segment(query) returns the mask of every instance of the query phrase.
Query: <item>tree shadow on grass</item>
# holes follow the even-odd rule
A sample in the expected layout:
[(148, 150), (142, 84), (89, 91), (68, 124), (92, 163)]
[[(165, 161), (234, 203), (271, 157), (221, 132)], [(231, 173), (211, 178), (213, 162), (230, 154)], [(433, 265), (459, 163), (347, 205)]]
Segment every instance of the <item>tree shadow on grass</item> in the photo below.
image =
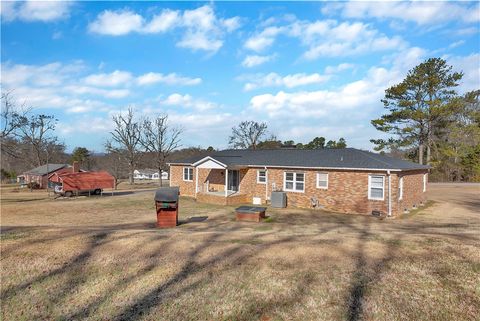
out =
[[(152, 289), (142, 295), (130, 304), (122, 307), (113, 315), (106, 317), (110, 320), (135, 320), (151, 313), (154, 308), (195, 290), (204, 282), (209, 282), (201, 272), (221, 263), (229, 263), (219, 274), (227, 273), (243, 262), (275, 246), (304, 240), (306, 236), (288, 232), (286, 225), (278, 225), (276, 230), (244, 237), (247, 242), (229, 242), (221, 237), (246, 229), (246, 225), (220, 221), (206, 224), (190, 225), (169, 230), (155, 231), (144, 242), (154, 243), (161, 240), (158, 245), (153, 246), (143, 257), (153, 257), (158, 258), (167, 251), (175, 251), (175, 241), (168, 238), (181, 233), (197, 233), (208, 236), (200, 242), (193, 243), (185, 261), (176, 273), (166, 280), (154, 285)], [(382, 277), (396, 257), (403, 238), (408, 235), (426, 233), (431, 226), (424, 226), (417, 224), (406, 224), (398, 226), (396, 221), (380, 222), (374, 217), (344, 218), (337, 220), (333, 216), (328, 218), (328, 224), (320, 225), (315, 231), (318, 236), (333, 231), (350, 233), (357, 243), (354, 253), (345, 249), (345, 255), (354, 256), (355, 264), (345, 301), (346, 320), (361, 320), (364, 316), (365, 301), (369, 291)], [(1, 299), (5, 300), (33, 285), (37, 285), (52, 277), (66, 276), (67, 281), (56, 289), (51, 301), (55, 304), (61, 304), (65, 297), (73, 295), (82, 285), (91, 280), (91, 276), (85, 274), (84, 266), (89, 264), (94, 252), (101, 250), (101, 247), (119, 238), (111, 238), (114, 231), (129, 231), (146, 229), (120, 237), (128, 238), (137, 233), (144, 233), (152, 227), (134, 223), (109, 226), (99, 226), (72, 231), (69, 236), (89, 235), (88, 247), (65, 265), (1, 292)], [(275, 309), (288, 309), (295, 305), (301, 304), (309, 291), (313, 276), (307, 273), (305, 277), (299, 278), (290, 289), (292, 293), (262, 302), (247, 301), (240, 306), (241, 314), (232, 313), (226, 319), (247, 320), (253, 315), (260, 317), (270, 315)], [(64, 314), (55, 319), (63, 320), (82, 319), (94, 317), (99, 308), (113, 297), (133, 286), (144, 276), (150, 273), (159, 265), (153, 260), (134, 272), (98, 293), (96, 299), (86, 305)], [(376, 259), (369, 258), (367, 241), (378, 236), (373, 228), (373, 224), (381, 224), (384, 232), (390, 230), (395, 233), (392, 241), (386, 240), (384, 255)], [(320, 240), (315, 241), (318, 246), (334, 246), (336, 250), (342, 250), (341, 244), (334, 239)], [(213, 245), (221, 242), (230, 243), (214, 255), (209, 255)], [(141, 248), (142, 243), (128, 250), (133, 253)], [(430, 224), (440, 229), (447, 229), (449, 226)], [(55, 238), (46, 238), (51, 241), (61, 241), (63, 236)], [(245, 246), (250, 246), (250, 250), (245, 252)], [(268, 237), (273, 237), (272, 241), (267, 241)], [(261, 225), (251, 223), (252, 227)], [(43, 242), (40, 238), (34, 242)], [(200, 259), (207, 256), (205, 260)]]

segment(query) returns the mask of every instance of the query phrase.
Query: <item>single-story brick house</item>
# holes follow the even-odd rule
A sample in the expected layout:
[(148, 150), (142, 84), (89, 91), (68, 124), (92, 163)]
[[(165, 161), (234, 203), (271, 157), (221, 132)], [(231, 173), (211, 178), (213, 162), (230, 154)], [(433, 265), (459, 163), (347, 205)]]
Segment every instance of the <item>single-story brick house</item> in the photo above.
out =
[(286, 192), (288, 206), (307, 208), (322, 208), (337, 212), (367, 214), (377, 211), (390, 215), (396, 215), (425, 203), (429, 166), (419, 164), (352, 148), (343, 149), (323, 149), (313, 150), (291, 149), (253, 150), (229, 150), (219, 151), (203, 157), (195, 157), (169, 163), (171, 186), (179, 186), (181, 195), (195, 197), (197, 201), (229, 205), (254, 202), (269, 203), (271, 192), (280, 190)]
[(25, 184), (29, 183), (34, 182), (38, 183), (41, 189), (47, 188), (48, 177), (55, 173), (62, 173), (70, 171), (70, 165), (66, 164), (54, 164), (50, 163), (32, 169), (23, 173), (20, 177), (21, 178), (20, 183)]

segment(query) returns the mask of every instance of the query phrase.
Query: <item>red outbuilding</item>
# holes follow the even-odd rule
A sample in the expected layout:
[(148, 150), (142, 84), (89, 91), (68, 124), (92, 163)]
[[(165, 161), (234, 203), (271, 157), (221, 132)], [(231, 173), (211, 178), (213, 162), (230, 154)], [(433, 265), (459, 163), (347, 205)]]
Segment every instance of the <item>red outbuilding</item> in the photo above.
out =
[(74, 163), (73, 167), (73, 171), (56, 173), (52, 174), (48, 179), (55, 184), (55, 193), (61, 194), (67, 196), (72, 196), (73, 194), (86, 193), (100, 195), (104, 189), (113, 189), (115, 186), (115, 178), (106, 171), (79, 171), (78, 165)]

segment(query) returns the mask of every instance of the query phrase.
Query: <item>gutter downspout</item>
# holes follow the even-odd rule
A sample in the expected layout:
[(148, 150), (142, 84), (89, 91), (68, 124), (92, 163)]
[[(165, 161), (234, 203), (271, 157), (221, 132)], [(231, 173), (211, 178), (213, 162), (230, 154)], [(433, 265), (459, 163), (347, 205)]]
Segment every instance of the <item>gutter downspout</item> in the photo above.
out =
[(225, 198), (229, 197), (228, 196), (228, 170), (229, 169), (225, 168)]
[(389, 218), (392, 214), (392, 204), (391, 199), (392, 195), (391, 190), (391, 175), (390, 170), (387, 171), (388, 179), (388, 216)]
[[(198, 188), (198, 167), (195, 167), (195, 199), (197, 198)], [(161, 178), (160, 179), (161, 181)]]
[(266, 175), (264, 176), (266, 176), (265, 181), (266, 179), (265, 186), (265, 204), (267, 204), (268, 194), (268, 170), (266, 166), (264, 167)]

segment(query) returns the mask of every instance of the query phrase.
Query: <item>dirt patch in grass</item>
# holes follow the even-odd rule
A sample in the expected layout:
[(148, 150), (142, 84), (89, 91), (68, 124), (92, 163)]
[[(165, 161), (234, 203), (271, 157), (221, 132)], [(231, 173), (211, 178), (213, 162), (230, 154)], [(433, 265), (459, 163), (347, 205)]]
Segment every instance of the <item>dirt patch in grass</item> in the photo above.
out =
[(234, 221), (234, 208), (197, 203), (193, 199), (182, 197), (180, 201), (180, 220), (184, 223), (173, 229), (156, 229), (153, 192), (128, 194), (105, 197), (52, 200), (45, 196), (43, 191), (13, 193), (2, 189), (1, 246), (1, 318), (5, 320), (401, 320), (476, 320), (480, 312), (480, 290), (478, 279), (480, 268), (479, 209), (468, 202), (476, 190), (456, 190), (452, 193), (438, 192), (429, 186), (435, 203), (421, 209), (422, 213), (395, 220), (379, 220), (371, 216), (349, 215), (294, 209), (267, 209), (272, 222), (248, 223)]

